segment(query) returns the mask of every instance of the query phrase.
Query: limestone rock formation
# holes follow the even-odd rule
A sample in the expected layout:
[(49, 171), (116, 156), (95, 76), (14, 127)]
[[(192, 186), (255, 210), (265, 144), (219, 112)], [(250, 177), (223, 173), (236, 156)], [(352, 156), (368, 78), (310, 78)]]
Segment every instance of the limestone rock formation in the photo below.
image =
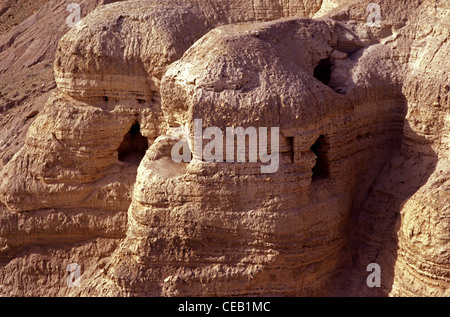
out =
[[(0, 37), (1, 125), (0, 137), (0, 296), (244, 296), (265, 295), (286, 296), (448, 296), (450, 287), (449, 98), (450, 5), (445, 1), (378, 1), (382, 13), (380, 26), (369, 26), (366, 1), (309, 1), (133, 0), (119, 2), (82, 0), (83, 19), (70, 29), (65, 23), (67, 5), (51, 1), (24, 22)], [(185, 130), (192, 152), (194, 119), (201, 119), (203, 128), (214, 127), (224, 131), (229, 127), (279, 127), (279, 162), (275, 173), (261, 173), (261, 162), (208, 162), (195, 157), (189, 162), (174, 162), (170, 149), (181, 137), (174, 132)], [(381, 266), (381, 285), (372, 289), (366, 284), (367, 264), (376, 263)], [(80, 288), (66, 285), (68, 263), (78, 263), (82, 271)], [(40, 84), (21, 93), (16, 84), (28, 76)]]

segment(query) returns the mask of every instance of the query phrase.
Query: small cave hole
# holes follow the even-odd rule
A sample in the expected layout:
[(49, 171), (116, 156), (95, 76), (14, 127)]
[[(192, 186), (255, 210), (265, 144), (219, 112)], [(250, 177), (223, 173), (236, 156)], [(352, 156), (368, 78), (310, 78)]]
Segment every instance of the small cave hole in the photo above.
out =
[(329, 149), (329, 145), (324, 135), (320, 135), (316, 142), (311, 146), (311, 149), (317, 157), (315, 166), (312, 169), (313, 174), (312, 177), (312, 182), (320, 179), (329, 178), (329, 160), (328, 155)]
[(314, 77), (326, 85), (329, 85), (331, 76), (331, 72), (332, 64), (329, 58), (325, 59), (319, 60), (319, 64), (315, 67), (314, 72)]
[(345, 88), (336, 88), (334, 89), (336, 93), (343, 95), (347, 94), (346, 93), (346, 92)]
[(109, 102), (107, 101), (109, 100), (107, 96), (104, 96), (103, 98), (105, 102)]
[(144, 156), (146, 151), (149, 147), (147, 138), (142, 135), (140, 131), (140, 125), (136, 121), (131, 127), (129, 131), (125, 136), (121, 144), (118, 149), (118, 157), (119, 161), (135, 165), (139, 165), (140, 162)]

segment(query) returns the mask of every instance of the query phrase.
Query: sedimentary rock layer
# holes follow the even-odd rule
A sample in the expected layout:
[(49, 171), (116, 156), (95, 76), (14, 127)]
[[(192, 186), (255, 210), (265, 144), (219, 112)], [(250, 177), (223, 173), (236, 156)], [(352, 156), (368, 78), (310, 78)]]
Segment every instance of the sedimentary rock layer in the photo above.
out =
[[(59, 42), (54, 65), (56, 89), (29, 128), (22, 148), (11, 158), (0, 172), (1, 229), (0, 233), (1, 293), (45, 294), (44, 282), (26, 274), (30, 287), (20, 284), (14, 270), (25, 270), (29, 259), (42, 264), (51, 256), (60, 256), (38, 272), (52, 284), (47, 294), (68, 295), (180, 296), (291, 295), (366, 295), (370, 296), (447, 295), (450, 281), (449, 254), (449, 96), (448, 71), (449, 5), (444, 1), (410, 1), (403, 3), (387, 0), (380, 3), (383, 15), (380, 28), (367, 26), (367, 3), (360, 1), (290, 2), (218, 1), (124, 1), (99, 7), (73, 27)], [(202, 119), (203, 130), (213, 126), (223, 131), (228, 127), (279, 127), (279, 163), (275, 173), (261, 174), (261, 162), (206, 162), (194, 154), (192, 162), (173, 162), (170, 149), (180, 138), (174, 131), (187, 131), (193, 153), (194, 119)], [(83, 264), (82, 287), (73, 289), (61, 287), (59, 267), (71, 259)], [(382, 281), (380, 289), (366, 286), (367, 264), (380, 264)], [(79, 253), (93, 248), (91, 259), (84, 259)]]

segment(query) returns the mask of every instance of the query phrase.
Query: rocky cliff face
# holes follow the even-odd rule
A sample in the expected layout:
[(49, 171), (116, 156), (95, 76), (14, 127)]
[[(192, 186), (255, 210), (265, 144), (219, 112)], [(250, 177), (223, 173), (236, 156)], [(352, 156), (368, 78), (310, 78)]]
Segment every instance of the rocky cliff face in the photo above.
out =
[[(450, 280), (449, 117), (449, 5), (444, 1), (379, 1), (382, 14), (379, 27), (367, 25), (367, 3), (362, 1), (123, 1), (112, 3), (80, 1), (84, 18), (70, 30), (65, 23), (67, 5), (51, 1), (20, 25), (0, 37), (1, 114), (0, 119), (0, 295), (165, 296), (234, 295), (349, 296), (448, 296)], [(176, 130), (194, 131), (194, 119), (202, 119), (203, 128), (252, 127), (279, 127), (279, 162), (275, 173), (262, 174), (259, 162), (174, 162), (170, 156)], [(381, 267), (381, 287), (368, 288), (366, 266), (375, 262)], [(82, 275), (80, 287), (67, 287), (67, 264), (79, 263)]]

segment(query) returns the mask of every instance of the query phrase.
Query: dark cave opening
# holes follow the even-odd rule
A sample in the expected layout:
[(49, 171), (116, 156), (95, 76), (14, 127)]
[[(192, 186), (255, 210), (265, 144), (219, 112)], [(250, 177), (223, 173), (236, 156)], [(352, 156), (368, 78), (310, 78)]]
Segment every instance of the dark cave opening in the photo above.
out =
[(329, 58), (325, 59), (319, 60), (319, 64), (315, 67), (314, 72), (314, 77), (326, 85), (329, 85), (330, 80), (331, 76), (331, 70), (332, 64)]
[(329, 160), (328, 156), (329, 146), (325, 136), (320, 135), (316, 142), (311, 146), (311, 149), (317, 157), (315, 166), (312, 169), (313, 174), (312, 177), (312, 181), (315, 181), (319, 179), (329, 178)]
[(146, 151), (149, 147), (147, 138), (142, 135), (140, 131), (140, 126), (138, 122), (135, 122), (131, 127), (129, 131), (125, 136), (121, 144), (118, 149), (118, 157), (119, 161), (135, 165), (139, 165), (140, 162), (144, 156)]
[(286, 137), (287, 141), (289, 149), (290, 149), (288, 153), (286, 153), (286, 156), (289, 158), (291, 163), (293, 163), (295, 162), (294, 147), (294, 137)]

